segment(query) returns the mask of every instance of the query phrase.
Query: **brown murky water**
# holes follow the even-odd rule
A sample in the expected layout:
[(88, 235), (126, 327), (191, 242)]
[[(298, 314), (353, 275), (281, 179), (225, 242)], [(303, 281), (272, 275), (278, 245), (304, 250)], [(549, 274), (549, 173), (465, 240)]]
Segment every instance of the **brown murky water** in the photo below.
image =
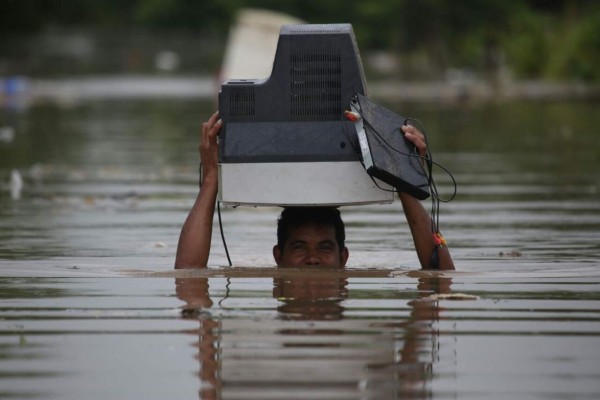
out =
[[(83, 104), (39, 105), (19, 110), (3, 109), (0, 125), (14, 130), (0, 138), (0, 398), (89, 399), (103, 398), (344, 399), (440, 398), (593, 399), (600, 397), (600, 203), (598, 199), (600, 152), (598, 104), (530, 103), (485, 105), (394, 104), (394, 108), (425, 122), (435, 158), (453, 171), (460, 187), (456, 201), (442, 207), (441, 223), (457, 266), (456, 273), (420, 273), (400, 204), (343, 208), (351, 254), (347, 271), (276, 270), (271, 257), (278, 209), (260, 208), (223, 209), (223, 227), (234, 266), (229, 268), (216, 226), (209, 270), (176, 272), (172, 268), (179, 230), (197, 190), (197, 128), (213, 108), (211, 101), (94, 101)], [(10, 198), (8, 181), (13, 168), (24, 178), (20, 200)], [(438, 180), (441, 193), (450, 191), (450, 181), (440, 173)]]

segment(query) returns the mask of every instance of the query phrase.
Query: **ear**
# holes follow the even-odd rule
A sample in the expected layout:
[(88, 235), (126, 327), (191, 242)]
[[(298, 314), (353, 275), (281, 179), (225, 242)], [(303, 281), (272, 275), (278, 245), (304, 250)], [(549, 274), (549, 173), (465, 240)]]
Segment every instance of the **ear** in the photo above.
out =
[(277, 265), (277, 266), (281, 266), (282, 258), (282, 253), (278, 245), (275, 245), (273, 248), (273, 256)]
[(340, 254), (340, 266), (344, 268), (349, 257), (349, 251), (347, 247), (344, 247), (344, 248)]

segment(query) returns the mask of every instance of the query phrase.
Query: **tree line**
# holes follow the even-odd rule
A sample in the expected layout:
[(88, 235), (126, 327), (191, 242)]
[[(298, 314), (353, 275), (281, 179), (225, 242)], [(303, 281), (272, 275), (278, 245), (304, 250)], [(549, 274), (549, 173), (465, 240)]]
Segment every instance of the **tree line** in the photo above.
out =
[(600, 81), (600, 2), (592, 0), (458, 0), (372, 0), (359, 2), (334, 0), (108, 0), (3, 0), (0, 15), (0, 37), (8, 38), (12, 35), (34, 35), (54, 27), (66, 27), (88, 29), (136, 28), (154, 32), (189, 32), (224, 41), (231, 23), (241, 8), (263, 8), (290, 14), (311, 23), (330, 23), (349, 22), (353, 24), (361, 50), (379, 50), (414, 58), (424, 58), (441, 69), (458, 68), (493, 74), (503, 65), (508, 65), (518, 78), (536, 78), (566, 80)]

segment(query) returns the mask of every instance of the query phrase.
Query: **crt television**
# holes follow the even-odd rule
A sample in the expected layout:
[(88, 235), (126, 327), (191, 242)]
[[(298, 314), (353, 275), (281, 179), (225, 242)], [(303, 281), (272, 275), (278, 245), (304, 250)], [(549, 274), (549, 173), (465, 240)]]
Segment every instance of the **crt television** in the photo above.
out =
[(266, 79), (233, 79), (223, 82), (219, 94), (219, 111), (223, 124), (219, 139), (219, 201), (231, 205), (276, 206), (325, 205), (337, 206), (393, 202), (393, 188), (369, 176), (364, 168), (355, 126), (344, 118), (344, 111), (350, 109), (350, 100), (358, 94), (366, 95), (366, 82), (356, 41), (351, 24), (336, 24), (310, 25), (285, 25), (281, 28), (271, 75)]

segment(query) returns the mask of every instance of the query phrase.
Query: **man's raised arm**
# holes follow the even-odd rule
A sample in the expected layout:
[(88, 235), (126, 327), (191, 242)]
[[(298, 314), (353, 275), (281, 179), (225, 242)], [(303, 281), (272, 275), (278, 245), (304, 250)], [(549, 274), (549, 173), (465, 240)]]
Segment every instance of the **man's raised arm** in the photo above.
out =
[[(432, 263), (432, 256), (437, 247), (437, 255), (438, 263), (437, 267), (441, 270), (454, 270), (455, 268), (447, 246), (438, 246), (434, 241), (434, 234), (430, 217), (420, 201), (408, 194), (399, 192), (399, 196), (410, 229), (417, 254), (422, 268), (427, 269), (437, 268)], [(412, 126), (406, 125), (401, 128), (406, 138), (416, 146), (422, 156), (425, 156), (427, 152), (427, 146), (424, 135), (416, 128)]]
[(179, 239), (175, 263), (175, 268), (203, 268), (207, 266), (211, 244), (213, 218), (218, 188), (218, 152), (217, 137), (222, 124), (216, 111), (208, 121), (202, 124), (201, 140), (199, 150), (202, 166), (200, 191), (192, 208), (182, 228)]

